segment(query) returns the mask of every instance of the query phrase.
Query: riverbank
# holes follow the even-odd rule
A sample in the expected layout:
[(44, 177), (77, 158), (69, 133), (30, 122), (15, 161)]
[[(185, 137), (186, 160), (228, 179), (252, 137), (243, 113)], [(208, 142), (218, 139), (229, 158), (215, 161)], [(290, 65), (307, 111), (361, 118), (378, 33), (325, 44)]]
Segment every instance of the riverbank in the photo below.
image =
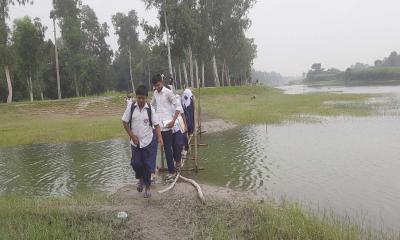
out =
[[(47, 101), (30, 103), (26, 102), (19, 102), (11, 104), (0, 104), (0, 132), (2, 136), (0, 140), (0, 147), (28, 144), (96, 141), (125, 136), (121, 125), (120, 118), (126, 106), (123, 94), (113, 94), (109, 96), (104, 96)], [(210, 88), (202, 89), (201, 101), (202, 105), (203, 120), (209, 132), (222, 129), (222, 127), (229, 126), (263, 123), (277, 124), (286, 121), (307, 121), (307, 115), (320, 115), (325, 116), (346, 115), (363, 116), (372, 114), (371, 106), (365, 103), (368, 98), (375, 95), (359, 94), (340, 94), (324, 93), (301, 95), (288, 95), (277, 89), (266, 87), (232, 87), (230, 88)], [(341, 104), (325, 104), (337, 101)]]
[[(227, 189), (202, 185), (207, 201), (207, 205), (202, 205), (198, 200), (192, 187), (183, 183), (177, 185), (175, 189), (163, 195), (155, 193), (151, 199), (143, 199), (142, 195), (136, 192), (133, 185), (125, 186), (112, 196), (78, 197), (68, 199), (60, 198), (54, 198), (0, 197), (0, 235), (5, 239), (151, 239), (302, 239), (396, 239), (388, 235), (372, 231), (345, 221), (339, 220), (329, 214), (317, 215), (303, 210), (297, 205), (285, 202), (275, 203), (270, 201), (258, 200), (246, 194), (237, 192)], [(129, 214), (126, 220), (117, 219), (117, 213), (121, 211), (125, 211)]]
[(367, 103), (366, 99), (376, 96), (371, 94), (343, 94), (327, 93), (295, 94), (291, 95), (285, 94), (280, 90), (274, 88), (249, 86), (250, 87), (212, 88), (202, 91), (202, 102), (203, 110), (207, 113), (232, 122), (239, 125), (260, 124), (280, 124), (289, 121), (294, 121), (305, 122), (310, 121), (310, 116), (365, 116), (373, 114), (373, 106)]

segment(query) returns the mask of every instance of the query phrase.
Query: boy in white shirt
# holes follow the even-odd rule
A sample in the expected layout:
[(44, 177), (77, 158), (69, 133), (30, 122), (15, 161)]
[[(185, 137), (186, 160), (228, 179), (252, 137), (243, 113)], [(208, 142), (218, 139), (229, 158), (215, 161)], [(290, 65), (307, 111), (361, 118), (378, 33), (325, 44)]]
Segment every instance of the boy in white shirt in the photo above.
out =
[[(122, 117), (123, 125), (130, 139), (132, 152), (131, 165), (136, 174), (136, 177), (139, 181), (137, 189), (141, 193), (145, 187), (144, 197), (147, 198), (151, 197), (150, 189), (151, 183), (151, 169), (155, 164), (158, 144), (162, 145), (163, 143), (160, 128), (159, 120), (153, 108), (146, 102), (148, 95), (148, 89), (144, 86), (139, 86), (136, 90), (136, 102), (129, 103)], [(156, 128), (154, 132), (153, 126)]]
[[(167, 162), (168, 171), (170, 175), (175, 175), (176, 171), (173, 154), (173, 140), (172, 129), (174, 126), (177, 119), (180, 114), (180, 110), (175, 96), (172, 91), (164, 87), (162, 75), (158, 74), (152, 77), (153, 86), (155, 87), (154, 95), (151, 104), (155, 110), (157, 116), (158, 116), (161, 126), (161, 133), (164, 145), (164, 150)], [(172, 108), (174, 111), (170, 112)]]

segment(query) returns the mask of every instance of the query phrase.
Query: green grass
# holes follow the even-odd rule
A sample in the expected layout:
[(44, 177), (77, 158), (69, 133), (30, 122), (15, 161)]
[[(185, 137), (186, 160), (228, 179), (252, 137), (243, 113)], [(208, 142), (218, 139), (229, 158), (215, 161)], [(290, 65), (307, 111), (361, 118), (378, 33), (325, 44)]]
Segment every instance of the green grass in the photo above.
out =
[[(33, 103), (21, 102), (10, 104), (0, 104), (0, 147), (24, 144), (52, 143), (57, 142), (83, 142), (101, 140), (125, 136), (121, 123), (120, 118), (126, 106), (124, 99), (125, 94), (118, 94), (113, 92), (105, 94), (106, 100), (89, 104), (86, 108), (77, 115), (75, 113), (81, 101), (103, 99), (99, 96), (95, 97), (66, 99), (59, 101), (38, 101)], [(322, 93), (302, 95), (287, 95), (276, 89), (264, 87), (232, 87), (230, 88), (208, 88), (202, 90), (202, 108), (204, 113), (225, 119), (241, 125), (263, 123), (281, 123), (285, 121), (305, 121), (307, 115), (317, 115), (328, 116), (345, 115), (364, 116), (372, 113), (371, 107), (363, 102), (373, 95), (353, 94), (334, 94)], [(327, 102), (334, 102), (341, 101), (337, 104), (323, 104)], [(251, 96), (256, 96), (256, 100), (251, 100)]]
[[(372, 114), (372, 107), (363, 102), (374, 95), (362, 94), (345, 94), (323, 93), (316, 93), (300, 95), (290, 95), (284, 94), (281, 90), (265, 87), (233, 87), (231, 88), (218, 88), (203, 90), (201, 100), (203, 111), (224, 119), (229, 120), (240, 125), (264, 123), (277, 124), (287, 121), (305, 121), (309, 115), (330, 116), (346, 115), (351, 116), (364, 116)], [(327, 102), (340, 102), (340, 104), (324, 104)], [(256, 97), (256, 100), (251, 100), (252, 95)], [(343, 102), (348, 102), (348, 104), (343, 104)]]
[(262, 240), (267, 239), (296, 239), (319, 240), (327, 239), (332, 240), (384, 239), (399, 239), (399, 236), (391, 232), (377, 231), (367, 227), (358, 225), (346, 220), (340, 219), (331, 214), (315, 214), (310, 211), (306, 211), (297, 205), (289, 203), (283, 203), (278, 206), (268, 203), (251, 202), (229, 203), (217, 200), (210, 206), (204, 207), (200, 206), (196, 213), (192, 214), (196, 219), (192, 221), (199, 223), (192, 226), (196, 233), (195, 239), (207, 239), (208, 236), (212, 239), (258, 239)]
[(186, 226), (192, 234), (192, 239), (251, 239), (258, 240), (271, 239), (284, 240), (288, 239), (327, 240), (390, 239), (400, 239), (394, 232), (386, 232), (373, 230), (367, 226), (358, 225), (349, 220), (340, 219), (331, 213), (320, 214), (314, 213), (310, 210), (304, 210), (299, 205), (286, 202), (283, 202), (279, 205), (266, 201), (259, 202), (246, 200), (242, 201), (229, 202), (218, 199), (213, 199), (207, 206), (195, 205), (188, 209), (180, 205), (179, 214), (183, 215), (182, 219), (186, 219), (191, 223)]
[(47, 101), (30, 103), (22, 102), (14, 103), (9, 105), (5, 104), (0, 104), (0, 142), (0, 146), (11, 146), (25, 144), (52, 143), (57, 142), (82, 142), (120, 137), (124, 134), (120, 118), (126, 106), (122, 94), (103, 102), (89, 104), (85, 109), (78, 114), (75, 114), (81, 100), (95, 99), (98, 97), (66, 99), (59, 101)]
[[(258, 239), (262, 240), (267, 239), (349, 240), (368, 239), (400, 239), (394, 234), (374, 231), (368, 228), (354, 224), (349, 221), (341, 220), (330, 214), (314, 214), (301, 208), (297, 205), (284, 202), (278, 205), (270, 202), (260, 202), (245, 200), (232, 202), (221, 199), (210, 199), (206, 207), (193, 198), (183, 198), (179, 201), (174, 201), (171, 206), (166, 207), (173, 210), (174, 219), (186, 233), (187, 239)], [(92, 197), (54, 198), (0, 197), (0, 239), (38, 239), (42, 240), (53, 239), (140, 239), (143, 235), (141, 227), (137, 228), (133, 222), (118, 220), (116, 216), (116, 210), (121, 203), (117, 198), (104, 196), (90, 196)], [(148, 203), (150, 208), (152, 204), (163, 204), (163, 198), (152, 203)], [(159, 214), (171, 214), (167, 211)], [(148, 226), (147, 231), (155, 226)], [(133, 217), (133, 221), (140, 220)]]
[(134, 233), (126, 226), (124, 221), (118, 220), (115, 213), (111, 211), (103, 210), (104, 206), (111, 206), (115, 204), (111, 198), (103, 197), (78, 197), (69, 199), (53, 198), (0, 197), (0, 239), (36, 239), (40, 240), (53, 239), (118, 239), (128, 239), (132, 238)]

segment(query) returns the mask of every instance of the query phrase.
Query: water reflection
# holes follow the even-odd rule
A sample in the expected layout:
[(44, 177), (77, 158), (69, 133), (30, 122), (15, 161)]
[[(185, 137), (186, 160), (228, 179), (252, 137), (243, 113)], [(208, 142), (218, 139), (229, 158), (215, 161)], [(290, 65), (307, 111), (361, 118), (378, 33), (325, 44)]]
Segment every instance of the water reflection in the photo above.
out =
[(0, 150), (0, 193), (6, 194), (15, 193), (31, 195), (70, 195), (74, 193), (90, 192), (95, 191), (112, 191), (118, 186), (132, 179), (132, 171), (129, 165), (130, 151), (128, 143), (123, 139), (117, 139), (108, 141), (93, 143), (59, 144), (46, 144), (14, 147), (10, 148), (4, 148)]
[[(350, 118), (341, 117), (324, 119), (322, 124), (303, 124), (299, 123), (279, 126), (268, 126), (267, 132), (265, 125), (250, 126), (221, 135), (204, 137), (205, 142), (212, 143), (208, 149), (204, 149), (202, 153), (203, 160), (202, 164), (207, 170), (200, 173), (199, 177), (207, 182), (243, 190), (249, 190), (261, 196), (269, 195), (280, 196), (284, 195), (290, 199), (334, 210), (340, 213), (349, 212), (352, 216), (367, 213), (366, 219), (374, 225), (380, 225), (384, 219), (385, 226), (400, 227), (400, 206), (397, 201), (400, 197), (400, 150), (398, 146), (400, 139), (399, 117), (384, 117)], [(216, 143), (230, 141), (230, 144), (221, 146)]]

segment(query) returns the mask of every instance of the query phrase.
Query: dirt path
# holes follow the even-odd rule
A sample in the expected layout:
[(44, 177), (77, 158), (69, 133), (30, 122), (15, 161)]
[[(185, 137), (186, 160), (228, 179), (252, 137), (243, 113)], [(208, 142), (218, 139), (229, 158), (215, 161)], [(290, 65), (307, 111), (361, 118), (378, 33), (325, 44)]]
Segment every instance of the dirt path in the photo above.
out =
[[(174, 239), (191, 239), (191, 232), (181, 226), (182, 222), (191, 221), (187, 216), (191, 214), (187, 212), (182, 216), (177, 209), (184, 202), (189, 205), (193, 205), (194, 210), (195, 206), (201, 204), (197, 197), (196, 191), (190, 184), (184, 183), (178, 183), (173, 190), (163, 194), (158, 194), (157, 191), (166, 187), (157, 184), (153, 189), (153, 196), (149, 199), (144, 199), (142, 193), (137, 193), (135, 185), (128, 185), (118, 190), (116, 194), (123, 204), (114, 211), (126, 211), (128, 214), (128, 224), (131, 232), (135, 233), (134, 239), (150, 239), (154, 240), (161, 239), (165, 240)], [(206, 199), (218, 198), (227, 199), (237, 199), (243, 197), (243, 194), (224, 188), (201, 185)]]

